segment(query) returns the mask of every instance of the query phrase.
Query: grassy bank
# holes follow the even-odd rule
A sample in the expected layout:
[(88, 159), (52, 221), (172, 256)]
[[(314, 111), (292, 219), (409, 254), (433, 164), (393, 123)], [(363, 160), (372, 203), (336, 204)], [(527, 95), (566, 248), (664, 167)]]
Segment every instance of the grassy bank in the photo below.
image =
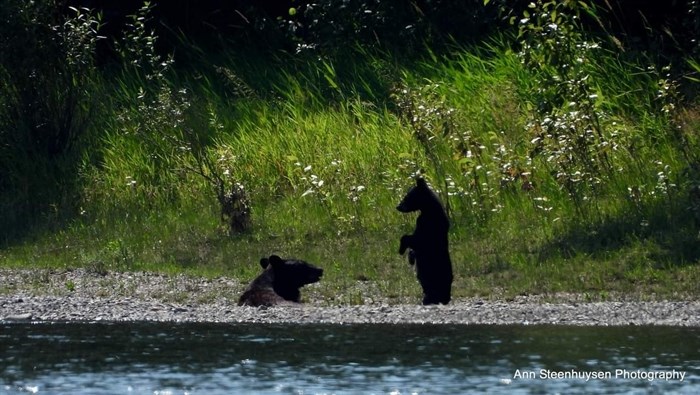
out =
[(457, 47), (439, 55), (426, 50), (424, 55), (407, 61), (393, 55), (355, 48), (336, 55), (245, 54), (236, 51), (208, 54), (189, 49), (202, 60), (179, 65), (155, 54), (142, 59), (139, 67), (106, 71), (89, 80), (102, 101), (91, 126), (89, 145), (76, 162), (74, 214), (56, 221), (50, 212), (44, 217), (58, 225), (39, 228), (6, 244), (0, 252), (2, 267), (87, 268), (96, 272), (134, 270), (181, 272), (209, 276), (225, 275), (247, 280), (257, 275), (259, 258), (273, 253), (305, 259), (324, 268), (323, 293), (353, 303), (362, 301), (357, 283), (370, 282), (385, 296), (419, 300), (420, 289), (409, 264), (397, 254), (399, 236), (412, 230), (415, 216), (399, 214), (394, 208), (418, 173), (426, 177), (446, 204), (452, 223), (450, 238), (455, 275), (454, 296), (509, 296), (525, 293), (578, 292), (597, 298), (613, 293), (696, 298), (700, 281), (700, 167), (697, 156), (700, 106), (681, 99), (676, 81), (661, 67), (642, 57), (628, 59), (577, 36), (569, 38), (580, 50), (569, 55), (569, 66), (534, 62), (505, 39), (474, 47)]

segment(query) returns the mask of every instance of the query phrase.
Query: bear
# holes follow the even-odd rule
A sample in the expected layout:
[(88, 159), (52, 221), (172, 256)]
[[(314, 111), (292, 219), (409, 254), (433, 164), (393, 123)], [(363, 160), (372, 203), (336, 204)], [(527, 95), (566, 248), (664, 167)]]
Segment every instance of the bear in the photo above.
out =
[(417, 177), (415, 186), (411, 188), (396, 208), (400, 212), (405, 213), (420, 211), (413, 234), (403, 235), (400, 239), (399, 254), (403, 255), (405, 251), (409, 250), (408, 258), (411, 265), (415, 265), (417, 277), (423, 290), (423, 305), (440, 304), (449, 304), (451, 297), (451, 287), (453, 279), (453, 274), (448, 241), (449, 220), (443, 206), (438, 197), (429, 187), (423, 177)]
[(292, 259), (283, 259), (276, 255), (272, 255), (267, 258), (262, 258), (259, 263), (264, 270), (249, 285), (240, 297), (238, 302), (239, 306), (269, 306), (300, 303), (300, 288), (305, 285), (318, 282), (323, 274), (324, 270), (302, 260)]

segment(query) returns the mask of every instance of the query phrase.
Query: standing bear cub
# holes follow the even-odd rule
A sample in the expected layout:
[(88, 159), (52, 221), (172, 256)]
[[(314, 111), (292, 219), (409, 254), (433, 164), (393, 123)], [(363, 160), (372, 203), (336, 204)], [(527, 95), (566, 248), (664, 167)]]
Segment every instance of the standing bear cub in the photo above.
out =
[(300, 303), (300, 288), (305, 285), (318, 282), (324, 270), (302, 260), (290, 259), (283, 259), (276, 255), (272, 255), (268, 258), (262, 258), (259, 262), (264, 271), (251, 282), (239, 299), (238, 305), (257, 306), (272, 306), (280, 304)]
[(404, 213), (420, 211), (413, 235), (403, 235), (400, 240), (399, 254), (403, 254), (409, 248), (409, 263), (415, 264), (417, 276), (423, 290), (423, 304), (448, 304), (451, 298), (451, 286), (453, 279), (452, 266), (448, 246), (448, 240), (449, 220), (441, 203), (437, 196), (428, 186), (424, 178), (416, 178), (416, 185), (410, 190), (397, 207), (397, 210)]

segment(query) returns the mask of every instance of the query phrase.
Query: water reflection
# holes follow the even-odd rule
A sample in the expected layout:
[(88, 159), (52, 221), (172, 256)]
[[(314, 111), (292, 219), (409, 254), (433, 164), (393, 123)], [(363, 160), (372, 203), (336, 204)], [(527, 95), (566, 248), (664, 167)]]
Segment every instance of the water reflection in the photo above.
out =
[[(700, 329), (659, 327), (588, 328), (552, 326), (318, 325), (259, 325), (122, 323), (2, 323), (0, 327), (0, 393), (88, 393), (92, 394), (135, 393), (305, 393), (491, 393), (501, 391), (511, 393), (581, 393), (661, 392), (700, 393)], [(616, 369), (626, 369), (631, 372), (671, 371), (686, 372), (683, 381), (615, 378)], [(571, 378), (571, 372), (580, 375), (593, 372), (610, 372), (611, 378), (597, 379)], [(554, 378), (541, 379), (542, 371), (555, 373)], [(569, 378), (560, 379), (555, 375), (567, 373)]]

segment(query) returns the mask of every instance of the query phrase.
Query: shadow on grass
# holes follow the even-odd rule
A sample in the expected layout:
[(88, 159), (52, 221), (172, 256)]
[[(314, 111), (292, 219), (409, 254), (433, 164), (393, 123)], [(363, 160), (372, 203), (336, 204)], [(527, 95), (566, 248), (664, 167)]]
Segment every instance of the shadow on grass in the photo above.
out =
[(66, 227), (78, 215), (78, 211), (74, 204), (79, 199), (68, 197), (77, 195), (67, 191), (67, 195), (52, 199), (42, 192), (34, 190), (35, 195), (31, 197), (23, 196), (8, 196), (14, 192), (9, 192), (4, 196), (0, 196), (0, 230), (0, 250), (30, 240), (37, 235), (49, 232), (56, 232)]
[(77, 183), (77, 177), (70, 175), (77, 173), (74, 171), (60, 172), (60, 176), (54, 178), (29, 172), (22, 175), (22, 179), (29, 179), (18, 187), (0, 190), (0, 249), (21, 243), (39, 234), (50, 232), (55, 232), (66, 227), (79, 215)]
[(630, 209), (614, 217), (609, 217), (594, 221), (572, 225), (568, 231), (552, 240), (540, 249), (540, 258), (545, 260), (557, 256), (567, 259), (582, 254), (589, 255), (593, 258), (602, 258), (606, 255), (629, 247), (640, 242), (646, 245), (648, 259), (658, 268), (670, 268), (700, 264), (700, 219), (689, 209), (688, 200), (681, 197), (672, 201), (667, 200), (636, 210)]

